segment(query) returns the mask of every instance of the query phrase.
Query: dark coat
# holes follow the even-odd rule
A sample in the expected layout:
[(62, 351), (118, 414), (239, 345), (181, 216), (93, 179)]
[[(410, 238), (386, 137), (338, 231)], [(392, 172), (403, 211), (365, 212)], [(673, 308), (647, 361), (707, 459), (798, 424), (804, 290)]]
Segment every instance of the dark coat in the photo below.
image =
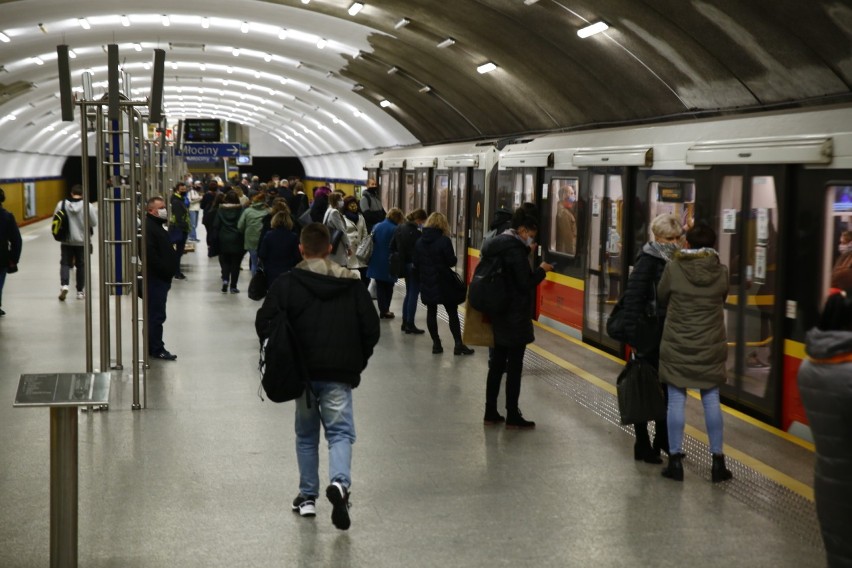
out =
[(668, 308), (660, 350), (659, 375), (661, 381), (677, 387), (705, 389), (716, 387), (726, 382), (727, 338), (724, 317), (724, 304), (728, 291), (728, 271), (726, 266), (721, 264), (717, 253), (711, 249), (680, 250), (666, 266), (658, 288), (658, 302)]
[(457, 258), (454, 252), (451, 240), (440, 229), (432, 227), (425, 227), (423, 231), (422, 237), (416, 241), (414, 255), (414, 263), (419, 274), (421, 301), (425, 304), (451, 304), (450, 298), (446, 298), (442, 284), (442, 275), (446, 275), (457, 263)]
[(176, 193), (172, 195), (170, 202), (171, 204), (171, 213), (169, 226), (170, 230), (186, 233), (190, 232), (191, 226), (189, 213), (182, 195)]
[[(660, 256), (657, 250), (646, 244), (638, 256), (628, 279), (624, 294), (624, 301), (623, 305), (625, 328), (629, 344), (636, 345), (640, 342), (636, 335), (637, 322), (654, 298), (656, 294), (656, 289), (661, 279), (667, 262)], [(656, 343), (656, 348), (646, 353), (639, 353), (641, 357), (657, 361), (659, 354), (659, 343), (660, 337)], [(657, 306), (657, 315), (664, 320), (666, 313), (665, 307), (658, 301)]]
[(359, 205), (366, 222), (368, 232), (371, 232), (374, 226), (385, 220), (386, 213), (375, 188), (369, 188), (364, 190)]
[(267, 282), (271, 285), (282, 273), (287, 272), (296, 266), (302, 259), (298, 246), (300, 241), (295, 234), (284, 226), (268, 231), (261, 242), (257, 255), (263, 264), (263, 268), (267, 278)]
[(507, 279), (510, 296), (510, 303), (506, 310), (491, 316), (495, 345), (508, 347), (525, 345), (535, 340), (532, 321), (534, 313), (534, 296), (537, 286), (544, 280), (546, 273), (540, 266), (532, 271), (529, 261), (530, 248), (512, 234), (502, 234), (489, 239), (485, 244), (481, 253), (482, 258), (499, 257), (503, 265), (503, 271)]
[(403, 267), (407, 264), (414, 262), (415, 248), (415, 243), (421, 238), (422, 234), (419, 226), (414, 222), (406, 221), (396, 228), (391, 246), (391, 250), (399, 253), (401, 266)]
[(243, 233), (239, 230), (238, 225), (242, 212), (242, 207), (234, 204), (231, 205), (223, 204), (217, 209), (217, 213), (214, 223), (214, 227), (218, 235), (220, 253), (235, 254), (244, 252), (244, 246)]
[(310, 380), (329, 381), (347, 384), (354, 388), (360, 384), (360, 374), (366, 367), (380, 336), (379, 318), (366, 287), (358, 278), (340, 278), (297, 268), (275, 280), (256, 318), (256, 330), (261, 340), (269, 336), (271, 324), (280, 310), (287, 309), (289, 320), (299, 341)]
[(389, 266), (390, 244), (397, 226), (398, 225), (389, 219), (386, 219), (374, 227), (373, 232), (374, 249), (368, 265), (367, 277), (387, 282), (395, 283), (397, 278), (390, 275)]
[(0, 206), (0, 241), (4, 246), (0, 247), (0, 269), (4, 270), (8, 269), (10, 263), (17, 264), (20, 259), (22, 248), (22, 238), (14, 215)]
[(802, 363), (798, 376), (799, 390), (814, 437), (816, 449), (816, 458), (814, 487), (816, 507), (827, 555), (829, 566), (852, 566), (852, 410), (852, 331), (822, 331), (815, 328), (807, 333), (806, 352), (809, 358)]
[(146, 233), (147, 243), (145, 261), (147, 265), (148, 278), (156, 278), (169, 282), (178, 273), (179, 256), (171, 243), (165, 227), (167, 221), (146, 213)]

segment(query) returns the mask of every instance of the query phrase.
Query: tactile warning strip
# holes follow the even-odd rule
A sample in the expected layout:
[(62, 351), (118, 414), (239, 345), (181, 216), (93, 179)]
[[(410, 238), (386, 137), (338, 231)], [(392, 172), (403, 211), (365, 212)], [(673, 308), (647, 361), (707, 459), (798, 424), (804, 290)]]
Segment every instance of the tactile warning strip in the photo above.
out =
[[(778, 524), (808, 544), (822, 550), (823, 545), (814, 503), (727, 455), (726, 464), (733, 474), (732, 481), (717, 484), (713, 487), (725, 492), (763, 516)], [(524, 377), (537, 377), (579, 405), (617, 426), (631, 436), (635, 436), (632, 427), (621, 425), (616, 397), (528, 349), (524, 361)], [(686, 434), (683, 444), (686, 457), (683, 463), (686, 470), (710, 482), (711, 456), (708, 445)], [(439, 309), (439, 318), (446, 322), (448, 317)], [(463, 324), (464, 316), (461, 312), (459, 316)], [(651, 423), (648, 428), (654, 431)]]

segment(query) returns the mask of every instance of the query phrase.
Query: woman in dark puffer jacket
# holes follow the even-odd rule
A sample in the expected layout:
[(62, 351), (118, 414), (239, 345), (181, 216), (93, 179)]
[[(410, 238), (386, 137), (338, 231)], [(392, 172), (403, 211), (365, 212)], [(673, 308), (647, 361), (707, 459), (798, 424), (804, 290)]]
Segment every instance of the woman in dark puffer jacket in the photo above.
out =
[(808, 332), (806, 342), (807, 358), (800, 368), (798, 378), (800, 392), (815, 441), (817, 455), (814, 484), (816, 507), (826, 551), (829, 567), (852, 566), (852, 288), (829, 296), (817, 327)]

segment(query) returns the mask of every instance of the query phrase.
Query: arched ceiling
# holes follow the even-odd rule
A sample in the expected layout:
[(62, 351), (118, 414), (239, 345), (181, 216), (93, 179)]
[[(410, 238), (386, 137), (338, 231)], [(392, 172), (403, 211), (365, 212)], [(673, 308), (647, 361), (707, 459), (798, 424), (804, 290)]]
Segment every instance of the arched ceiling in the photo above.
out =
[[(318, 156), (403, 145), (478, 139), (633, 122), (649, 122), (677, 117), (852, 101), (852, 6), (845, 0), (581, 0), (366, 0), (360, 13), (349, 15), (351, 0), (131, 1), (0, 0), (0, 149), (9, 152), (71, 154), (79, 145), (79, 127), (59, 121), (56, 45), (67, 44), (73, 50), (72, 83), (79, 89), (81, 72), (92, 70), (97, 94), (105, 91), (107, 44), (118, 43), (122, 65), (131, 73), (133, 99), (144, 99), (150, 90), (150, 64), (154, 47), (166, 48), (165, 102), (170, 122), (186, 117), (218, 117), (248, 125), (274, 136), (299, 156)], [(604, 32), (581, 40), (576, 31), (599, 20), (611, 26)], [(477, 67), (491, 61), (497, 66), (491, 73), (477, 74)]]

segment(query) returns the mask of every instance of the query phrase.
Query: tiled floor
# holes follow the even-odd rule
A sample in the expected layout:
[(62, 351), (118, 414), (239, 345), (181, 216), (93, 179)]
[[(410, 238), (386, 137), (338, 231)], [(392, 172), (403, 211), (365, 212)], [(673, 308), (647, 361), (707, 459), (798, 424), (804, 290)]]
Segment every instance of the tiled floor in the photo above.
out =
[[(681, 485), (659, 477), (660, 467), (632, 461), (632, 437), (573, 398), (547, 378), (568, 372), (543, 359), (527, 366), (520, 402), (525, 415), (539, 424), (533, 432), (519, 432), (481, 425), (487, 353), (482, 347), (472, 356), (432, 355), (428, 336), (402, 335), (398, 319), (382, 322), (382, 339), (354, 397), (358, 439), (354, 453), (352, 529), (341, 533), (330, 523), (330, 504), (320, 500), (316, 519), (302, 519), (289, 510), (297, 489), (292, 404), (278, 405), (258, 399), (257, 342), (252, 325), (258, 305), (245, 296), (220, 294), (216, 260), (197, 253), (185, 258), (187, 281), (175, 282), (169, 298), (166, 346), (179, 356), (177, 363), (152, 362), (146, 410), (132, 411), (128, 374), (115, 373), (110, 411), (79, 415), (79, 566), (93, 567), (330, 566), (336, 567), (647, 566), (825, 566), (821, 545), (789, 523), (800, 510), (758, 506), (741, 495), (762, 491), (739, 477), (728, 488), (709, 483), (696, 464)], [(59, 248), (43, 223), (26, 228), (21, 272), (7, 279), (3, 306), (8, 315), (0, 320), (0, 567), (32, 567), (49, 565), (49, 411), (11, 408), (20, 373), (84, 370), (83, 301), (57, 301)], [(538, 331), (541, 346), (608, 379), (617, 365), (581, 347)], [(808, 454), (772, 437), (758, 445), (792, 467), (808, 471)], [(766, 434), (726, 418), (727, 444), (747, 450)], [(328, 326), (329, 357), (346, 337), (335, 337), (333, 322), (317, 322)], [(393, 310), (400, 314), (400, 289), (396, 289)], [(701, 429), (700, 414), (690, 414), (690, 423)], [(812, 507), (802, 513), (812, 530)], [(424, 328), (425, 312), (421, 309), (417, 323)], [(125, 323), (125, 350), (130, 325)]]

